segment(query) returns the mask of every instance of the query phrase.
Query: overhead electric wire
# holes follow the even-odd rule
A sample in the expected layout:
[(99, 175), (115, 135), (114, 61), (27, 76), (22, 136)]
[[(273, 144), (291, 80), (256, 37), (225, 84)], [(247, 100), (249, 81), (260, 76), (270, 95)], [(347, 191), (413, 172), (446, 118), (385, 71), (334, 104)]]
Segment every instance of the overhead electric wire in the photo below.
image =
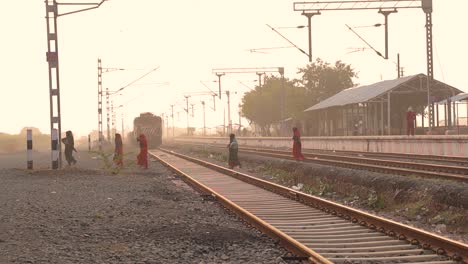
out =
[(136, 82), (140, 80), (158, 69), (159, 69), (159, 66), (158, 66), (142, 76), (138, 78), (126, 85), (116, 91), (117, 92), (121, 91), (126, 88), (130, 86)]
[(261, 52), (258, 50), (265, 50), (280, 49), (293, 48), (296, 46), (284, 46), (282, 47), (277, 47), (263, 48), (259, 48), (249, 49), (250, 52), (264, 53), (267, 54), (266, 52)]
[(385, 59), (385, 57), (372, 46), (358, 34), (352, 29), (349, 25), (345, 24), (348, 28), (350, 30), (357, 36), (366, 44), (373, 50), (375, 51), (377, 55)]
[(280, 33), (275, 29), (269, 25), (267, 24), (265, 24), (269, 27), (275, 32), (278, 34), (287, 41), (295, 47), (304, 54), (308, 56), (310, 55), (307, 53), (292, 42)]
[(213, 91), (202, 81), (199, 82), (203, 85), (211, 92), (215, 95), (218, 96), (218, 94)]

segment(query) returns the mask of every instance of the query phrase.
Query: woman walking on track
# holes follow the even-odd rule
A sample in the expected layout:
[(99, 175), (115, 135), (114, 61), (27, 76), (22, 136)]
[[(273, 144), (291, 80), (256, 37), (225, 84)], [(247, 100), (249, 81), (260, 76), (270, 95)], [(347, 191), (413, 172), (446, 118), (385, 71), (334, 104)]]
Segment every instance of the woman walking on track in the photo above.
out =
[(123, 144), (121, 135), (118, 133), (116, 133), (115, 136), (115, 148), (113, 160), (116, 166), (121, 167), (123, 166)]
[(301, 148), (302, 148), (301, 143), (300, 137), (300, 133), (297, 127), (293, 127), (293, 148), (292, 150), (294, 159), (299, 160), (304, 160), (304, 156), (303, 156)]
[(234, 134), (230, 134), (230, 142), (227, 147), (228, 147), (229, 151), (228, 164), (230, 169), (232, 169), (236, 166), (239, 166), (240, 169), (241, 165), (238, 158), (238, 144)]
[(66, 137), (61, 139), (65, 146), (64, 154), (65, 152), (65, 157), (69, 166), (77, 163), (76, 159), (73, 156), (73, 151), (77, 152), (75, 148), (74, 147), (74, 138), (72, 132), (73, 131), (66, 131)]
[(137, 141), (139, 141), (140, 147), (140, 152), (137, 156), (137, 164), (146, 169), (148, 168), (148, 157), (147, 159), (148, 153), (148, 149), (146, 137), (144, 134), (140, 134), (138, 138), (137, 137)]

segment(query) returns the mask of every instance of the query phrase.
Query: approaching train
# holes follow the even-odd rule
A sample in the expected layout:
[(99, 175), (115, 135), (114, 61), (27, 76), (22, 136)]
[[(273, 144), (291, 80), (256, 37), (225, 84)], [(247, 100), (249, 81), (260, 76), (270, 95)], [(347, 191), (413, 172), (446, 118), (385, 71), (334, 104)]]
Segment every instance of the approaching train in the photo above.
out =
[(148, 143), (148, 148), (155, 148), (159, 147), (162, 143), (162, 121), (161, 117), (160, 117), (148, 112), (144, 113), (141, 113), (140, 116), (135, 118), (133, 122), (133, 137), (136, 139), (142, 132), (146, 136)]

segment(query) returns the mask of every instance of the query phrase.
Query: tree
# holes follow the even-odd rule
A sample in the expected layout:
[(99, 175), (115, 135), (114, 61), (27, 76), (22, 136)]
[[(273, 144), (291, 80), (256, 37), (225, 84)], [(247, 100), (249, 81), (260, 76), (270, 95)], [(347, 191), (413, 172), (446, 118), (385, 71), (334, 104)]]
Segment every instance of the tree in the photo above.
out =
[(345, 89), (353, 87), (354, 85), (352, 78), (357, 77), (357, 73), (355, 73), (351, 66), (340, 61), (336, 61), (334, 66), (331, 66), (330, 63), (325, 62), (319, 58), (315, 59), (317, 60), (304, 68), (299, 68), (298, 74), (302, 74), (302, 78), (300, 80), (296, 80), (297, 84), (305, 88), (307, 92), (307, 96), (309, 101), (309, 107)]
[[(285, 108), (285, 115), (283, 119), (290, 118), (299, 119), (303, 118), (304, 110), (329, 97), (347, 88), (353, 87), (353, 83), (352, 78), (358, 76), (351, 67), (338, 60), (333, 67), (328, 63), (324, 62), (319, 58), (313, 63), (303, 68), (299, 68), (298, 73), (303, 75), (300, 80), (290, 80), (286, 78), (284, 82)], [(281, 99), (282, 93), (281, 78), (273, 76), (266, 76), (263, 86), (256, 86), (255, 90), (246, 93), (242, 99), (242, 115), (250, 121), (255, 123), (260, 126), (263, 135), (270, 136), (270, 128), (272, 124), (281, 121)]]
[[(266, 76), (264, 84), (261, 86), (256, 86), (255, 90), (246, 93), (242, 99), (242, 115), (250, 121), (255, 123), (260, 126), (263, 135), (270, 136), (270, 128), (273, 123), (281, 121), (281, 97), (282, 81), (280, 77), (272, 76)], [(294, 86), (294, 82), (285, 78), (284, 84), (285, 88), (285, 118), (291, 117), (296, 113), (304, 110), (304, 106), (306, 103), (305, 92), (304, 88)]]

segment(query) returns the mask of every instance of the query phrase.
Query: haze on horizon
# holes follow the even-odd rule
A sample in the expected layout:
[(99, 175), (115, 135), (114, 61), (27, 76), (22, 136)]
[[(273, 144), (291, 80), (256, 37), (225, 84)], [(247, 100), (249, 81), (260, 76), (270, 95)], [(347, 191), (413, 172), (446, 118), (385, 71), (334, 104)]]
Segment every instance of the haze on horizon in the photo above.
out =
[[(204, 81), (213, 91), (218, 89), (212, 69), (217, 68), (262, 67), (284, 67), (286, 78), (296, 78), (297, 69), (308, 64), (307, 57), (294, 48), (264, 50), (264, 54), (251, 49), (289, 46), (291, 45), (265, 25), (269, 24), (275, 28), (305, 25), (307, 21), (299, 12), (293, 12), (293, 1), (242, 0), (236, 1), (162, 1), (142, 0), (136, 1), (112, 0), (104, 3), (101, 8), (58, 18), (60, 69), (62, 131), (73, 130), (77, 138), (97, 129), (97, 59), (102, 58), (103, 67), (127, 69), (103, 74), (103, 87), (112, 91), (119, 89), (155, 67), (160, 68), (113, 98), (115, 107), (122, 105), (116, 112), (116, 126), (119, 130), (123, 122), (126, 129), (131, 129), (132, 120), (142, 112), (170, 115), (170, 105), (174, 104), (175, 126), (186, 127), (184, 94), (209, 90), (199, 82)], [(360, 27), (383, 23), (383, 16), (375, 11), (335, 11), (325, 12), (312, 18), (312, 59), (320, 58), (331, 63), (340, 60), (352, 66), (359, 74), (355, 82), (364, 85), (396, 77), (396, 56), (398, 52), (406, 76), (426, 72), (425, 18), (422, 9), (401, 10), (389, 16), (389, 60), (383, 60), (370, 49), (344, 25), (349, 25), (380, 52), (384, 52), (384, 27)], [(2, 79), (2, 95), (0, 132), (16, 134), (24, 127), (35, 127), (45, 134), (50, 134), (48, 76), (45, 55), (47, 48), (45, 6), (44, 1), (25, 0), (4, 2), (3, 10), (9, 10), (0, 17), (2, 25), (12, 25), (3, 28), (4, 41), (0, 50)], [(468, 45), (468, 36), (461, 33), (466, 23), (464, 18), (468, 5), (466, 0), (434, 1), (433, 26), (435, 78), (466, 92), (468, 85), (464, 66), (468, 58), (464, 50)], [(238, 74), (223, 76), (222, 89), (231, 91), (231, 119), (238, 120), (237, 107), (244, 93), (255, 86), (256, 74)], [(206, 101), (207, 127), (213, 127), (222, 124), (226, 100), (216, 101), (217, 111), (213, 111), (208, 107), (212, 102), (211, 96), (193, 96), (190, 103), (195, 104), (195, 118), (190, 120), (191, 126), (202, 127), (201, 100)], [(277, 30), (304, 50), (308, 50), (307, 29), (285, 29)], [(104, 110), (104, 130), (106, 130), (106, 114)]]

